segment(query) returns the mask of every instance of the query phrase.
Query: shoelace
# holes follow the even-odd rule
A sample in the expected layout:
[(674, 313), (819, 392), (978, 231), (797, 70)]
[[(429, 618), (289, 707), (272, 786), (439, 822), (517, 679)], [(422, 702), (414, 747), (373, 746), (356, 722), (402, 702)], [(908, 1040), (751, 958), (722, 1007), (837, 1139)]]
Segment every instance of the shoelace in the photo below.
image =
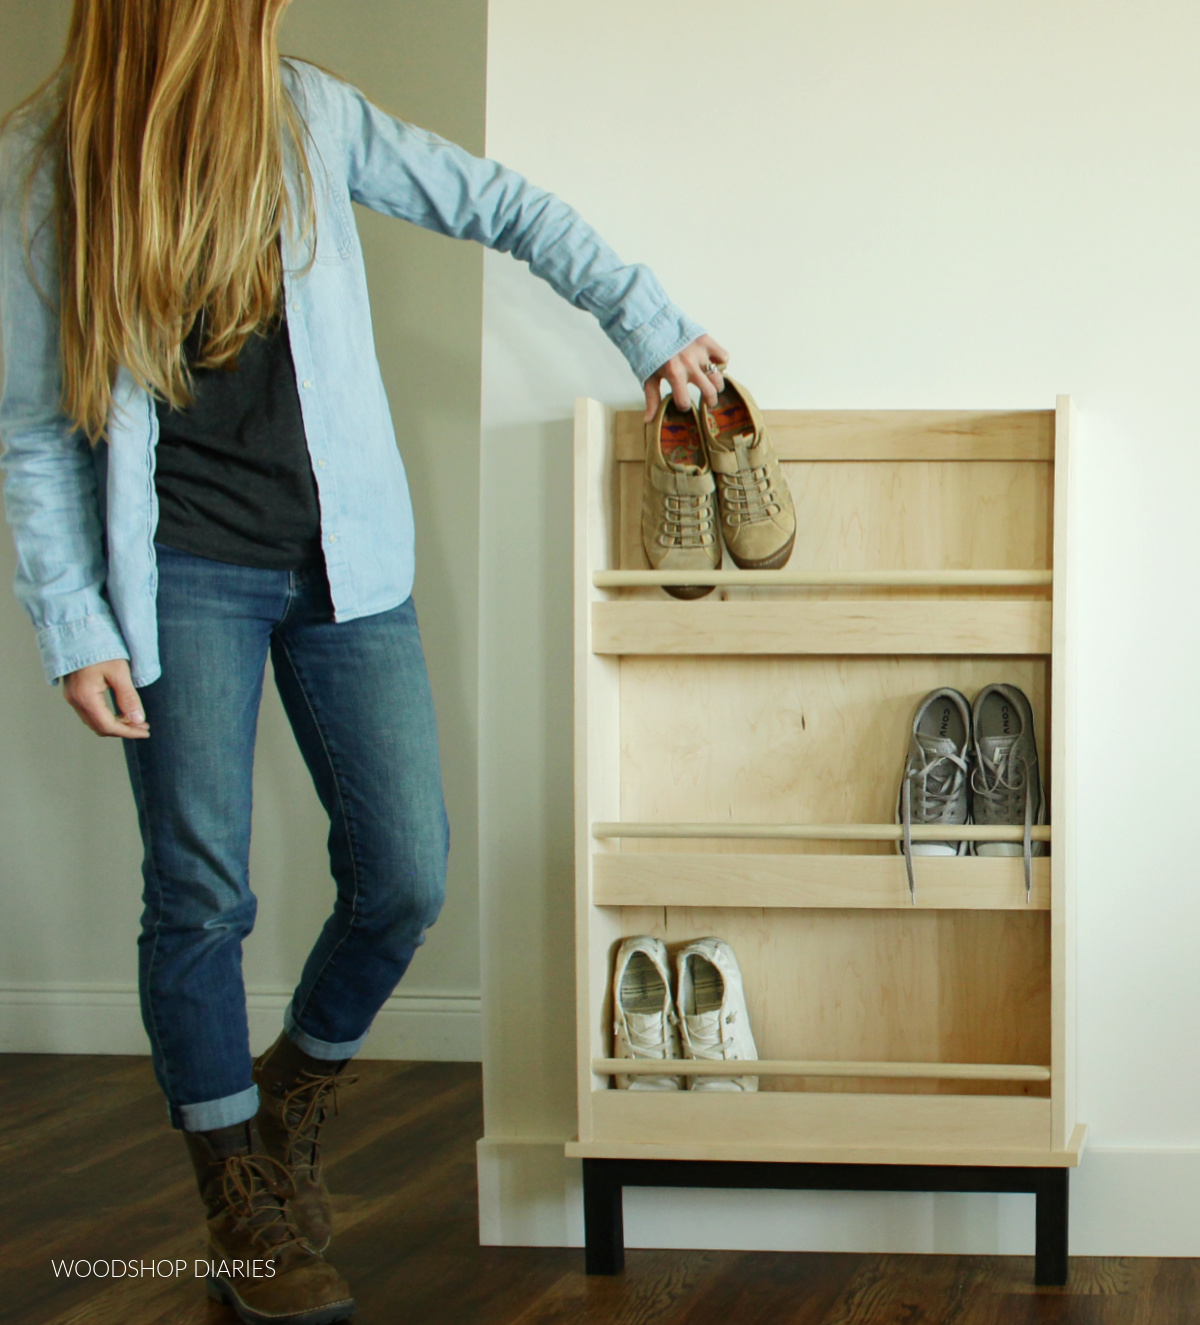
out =
[(307, 1246), (292, 1224), (286, 1205), (287, 1200), (294, 1195), (294, 1186), (287, 1168), (269, 1156), (258, 1154), (236, 1154), (225, 1160), (221, 1184), (224, 1198), (238, 1225), (249, 1230), (252, 1241), (264, 1247), (274, 1258), (291, 1245)]
[(672, 547), (709, 547), (714, 541), (711, 499), (708, 495), (665, 494), (664, 516), (660, 524), (658, 538), (660, 545)]
[(983, 802), (986, 818), (993, 823), (1011, 824), (1021, 816), (1024, 824), (1023, 851), (1027, 905), (1032, 901), (1032, 849), (1033, 781), (1027, 761), (1003, 749), (992, 763), (995, 777), (988, 783), (988, 765), (981, 760), (971, 774), (971, 787), (976, 803)]
[[(771, 519), (780, 513), (781, 508), (777, 494), (772, 487), (768, 467), (764, 465), (740, 468), (733, 474), (718, 473), (724, 517), (732, 524), (751, 524)], [(745, 437), (736, 440), (748, 449), (753, 438)]]
[(720, 1013), (693, 1016), (687, 1019), (687, 1035), (692, 1058), (718, 1061), (737, 1060), (737, 1054), (725, 1054), (725, 1027), (736, 1022), (736, 1011), (732, 1011), (722, 1020)]
[(661, 1038), (657, 1039), (650, 1038), (645, 1030), (634, 1031), (625, 1016), (614, 1028), (616, 1034), (620, 1035), (623, 1029), (625, 1038), (631, 1049), (634, 1057), (667, 1060), (674, 1056), (668, 1052), (672, 1046), (666, 1027), (677, 1025), (677, 1021), (673, 1014), (665, 1014), (658, 1019), (661, 1029)]
[(910, 766), (906, 771), (901, 790), (901, 811), (903, 834), (903, 847), (911, 901), (915, 906), (915, 877), (912, 853), (912, 836), (914, 785), (916, 783), (916, 810), (918, 823), (948, 823), (955, 799), (959, 796), (968, 773), (966, 760), (956, 754), (946, 753), (917, 767)]
[(288, 1163), (298, 1164), (297, 1151), (306, 1146), (310, 1157), (304, 1161), (314, 1173), (319, 1169), (320, 1146), (319, 1134), (332, 1106), (333, 1116), (338, 1116), (338, 1088), (356, 1084), (359, 1077), (336, 1074), (326, 1075), (308, 1072), (303, 1072), (298, 1083), (282, 1100), (282, 1115), (288, 1129), (287, 1152)]

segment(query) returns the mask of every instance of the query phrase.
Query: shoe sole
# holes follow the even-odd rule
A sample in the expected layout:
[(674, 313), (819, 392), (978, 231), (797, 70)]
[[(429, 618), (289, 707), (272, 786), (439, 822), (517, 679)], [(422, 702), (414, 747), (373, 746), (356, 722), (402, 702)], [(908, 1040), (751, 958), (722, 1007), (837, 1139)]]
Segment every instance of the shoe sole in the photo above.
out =
[(731, 558), (740, 569), (751, 570), (769, 570), (782, 569), (790, 558), (794, 547), (795, 537), (794, 531), (784, 546), (770, 557), (761, 559), (744, 559), (739, 557), (726, 545)]
[(330, 1325), (351, 1319), (356, 1312), (356, 1301), (352, 1299), (307, 1311), (285, 1315), (259, 1312), (245, 1304), (231, 1283), (209, 1276), (206, 1281), (207, 1292), (210, 1299), (228, 1306), (240, 1320), (249, 1325)]
[(663, 586), (666, 593), (678, 599), (693, 600), (706, 596), (713, 591), (713, 586)]

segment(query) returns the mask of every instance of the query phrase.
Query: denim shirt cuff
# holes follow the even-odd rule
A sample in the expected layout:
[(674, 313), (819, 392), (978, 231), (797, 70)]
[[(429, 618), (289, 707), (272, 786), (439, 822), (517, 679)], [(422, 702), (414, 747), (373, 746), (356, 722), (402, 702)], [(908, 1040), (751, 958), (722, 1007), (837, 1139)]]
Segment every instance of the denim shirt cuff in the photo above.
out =
[(54, 685), (62, 677), (89, 665), (116, 659), (128, 659), (130, 655), (120, 631), (112, 617), (99, 614), (92, 614), (70, 621), (41, 627), (37, 632), (38, 645), (47, 680)]
[(639, 381), (644, 382), (675, 355), (705, 333), (705, 327), (686, 316), (678, 306), (668, 302), (650, 321), (614, 338), (618, 347), (628, 360)]

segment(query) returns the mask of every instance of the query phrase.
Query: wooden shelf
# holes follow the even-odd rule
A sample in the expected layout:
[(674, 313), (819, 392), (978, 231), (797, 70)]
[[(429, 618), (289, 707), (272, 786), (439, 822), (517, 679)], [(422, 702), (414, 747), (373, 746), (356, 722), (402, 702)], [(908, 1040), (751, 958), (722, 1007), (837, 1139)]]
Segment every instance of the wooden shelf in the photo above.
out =
[(593, 1060), (593, 1071), (601, 1075), (707, 1077), (772, 1076), (802, 1077), (1045, 1082), (1052, 1076), (1048, 1067), (1032, 1065), (801, 1060), (758, 1060), (720, 1061), (673, 1059), (655, 1061), (605, 1058)]
[(760, 1091), (756, 1092), (641, 1092), (603, 1088), (590, 1091), (585, 1098), (594, 1118), (593, 1134), (567, 1145), (568, 1155), (619, 1155), (690, 1159), (736, 1159), (786, 1162), (822, 1160), (847, 1162), (1073, 1166), (1078, 1163), (1084, 1130), (1077, 1127), (1061, 1147), (1049, 1142), (1052, 1102), (1044, 1097), (937, 1094)]
[[(593, 904), (614, 907), (912, 909), (904, 861), (901, 856), (644, 852), (600, 852), (594, 857)], [(919, 909), (1049, 911), (1051, 858), (1034, 857), (1031, 900), (1026, 900), (1023, 859), (1019, 857), (915, 857), (917, 883), (915, 906)]]
[[(1068, 1168), (1078, 1166), (1085, 1140), (1085, 1126), (1077, 1124), (1064, 1147), (1046, 1146), (1039, 1138), (1047, 1123), (1035, 1112), (1017, 1135), (1008, 1116), (977, 1116), (964, 1120), (953, 1106), (975, 1102), (949, 1096), (929, 1099), (922, 1103), (948, 1105), (950, 1109), (933, 1108), (924, 1130), (906, 1124), (904, 1107), (912, 1097), (880, 1095), (863, 1097), (866, 1109), (852, 1096), (838, 1095), (835, 1102), (847, 1105), (838, 1118), (788, 1109), (789, 1116), (777, 1119), (771, 1106), (788, 1097), (775, 1091), (741, 1098), (740, 1117), (711, 1107), (733, 1096), (686, 1092), (662, 1094), (602, 1090), (594, 1093), (591, 1101), (607, 1125), (605, 1137), (567, 1142), (565, 1152), (569, 1157), (736, 1161), (786, 1163), (920, 1164), (1005, 1167)], [(650, 1129), (639, 1110), (617, 1109), (610, 1119), (607, 1103), (620, 1097), (649, 1102), (670, 1118), (669, 1128)], [(708, 1125), (716, 1113), (726, 1128), (724, 1135)], [(799, 1100), (820, 1105), (832, 1097), (799, 1096)], [(1046, 1101), (1023, 1100), (1016, 1103), (1038, 1106)], [(763, 1136), (765, 1119), (770, 1135)]]
[(667, 654), (672, 655), (981, 655), (1000, 656), (1045, 655), (1051, 652), (1052, 618), (1050, 602), (1033, 600), (937, 600), (918, 603), (893, 599), (845, 601), (722, 602), (631, 599), (592, 603), (592, 651), (601, 655)]

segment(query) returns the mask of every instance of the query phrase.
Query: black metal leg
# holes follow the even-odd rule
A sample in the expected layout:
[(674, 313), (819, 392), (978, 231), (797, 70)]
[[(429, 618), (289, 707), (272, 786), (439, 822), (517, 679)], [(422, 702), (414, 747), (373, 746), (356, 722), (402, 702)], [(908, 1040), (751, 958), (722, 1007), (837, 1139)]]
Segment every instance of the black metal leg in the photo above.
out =
[(1068, 1277), (1069, 1178), (1069, 1169), (1047, 1169), (1040, 1177), (1036, 1195), (1035, 1284), (1049, 1286), (1061, 1286), (1066, 1284)]
[(815, 1190), (998, 1192), (1034, 1192), (1036, 1199), (1035, 1281), (1038, 1285), (1063, 1286), (1068, 1278), (1069, 1169), (1059, 1168), (718, 1161), (583, 1159), (586, 1270), (589, 1275), (616, 1275), (624, 1269), (623, 1186)]
[(583, 1181), (586, 1271), (587, 1275), (614, 1275), (624, 1270), (623, 1193), (615, 1168), (609, 1161), (600, 1159), (583, 1159)]

